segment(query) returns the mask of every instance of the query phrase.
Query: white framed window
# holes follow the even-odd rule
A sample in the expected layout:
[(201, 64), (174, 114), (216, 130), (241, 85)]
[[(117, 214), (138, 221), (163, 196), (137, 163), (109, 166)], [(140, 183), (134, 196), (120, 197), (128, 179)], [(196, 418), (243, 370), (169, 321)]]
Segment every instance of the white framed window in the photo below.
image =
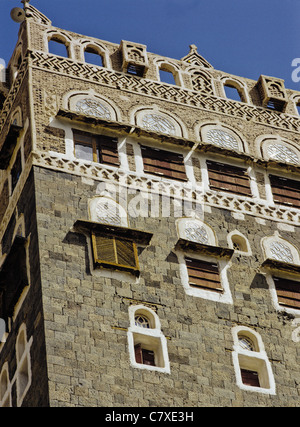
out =
[(9, 377), (9, 375), (8, 362), (5, 362), (2, 368), (2, 370), (0, 376), (0, 407), (10, 407), (12, 406), (11, 397), (11, 383)]
[(237, 326), (232, 329), (233, 339), (234, 343), (232, 355), (234, 368), (236, 377), (236, 382), (239, 388), (248, 391), (274, 395), (276, 392), (275, 382), (270, 362), (266, 353), (263, 342), (259, 333), (246, 326)]
[(129, 312), (130, 326), (128, 330), (128, 339), (130, 362), (132, 367), (153, 371), (157, 371), (166, 373), (170, 373), (170, 367), (167, 346), (167, 341), (161, 330), (161, 325), (157, 314), (150, 308), (143, 305), (133, 305), (129, 307)]
[(32, 337), (28, 342), (27, 338), (26, 325), (22, 324), (19, 330), (18, 335), (16, 341), (16, 352), (17, 366), (16, 371), (17, 393), (17, 403), (20, 407), (30, 387), (32, 379), (31, 364), (30, 349), (32, 342)]
[(241, 233), (237, 230), (233, 230), (235, 231), (230, 232), (227, 237), (228, 245), (230, 248), (234, 249), (235, 252), (244, 255), (252, 255), (252, 253), (250, 245), (248, 239)]

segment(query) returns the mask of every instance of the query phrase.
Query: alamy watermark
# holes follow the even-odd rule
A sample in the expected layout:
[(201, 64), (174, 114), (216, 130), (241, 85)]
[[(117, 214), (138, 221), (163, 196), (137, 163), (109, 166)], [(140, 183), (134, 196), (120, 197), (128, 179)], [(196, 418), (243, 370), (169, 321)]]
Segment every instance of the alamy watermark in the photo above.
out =
[(295, 68), (292, 72), (291, 77), (293, 82), (296, 83), (300, 82), (300, 58), (294, 58), (291, 64), (292, 67), (296, 67)]

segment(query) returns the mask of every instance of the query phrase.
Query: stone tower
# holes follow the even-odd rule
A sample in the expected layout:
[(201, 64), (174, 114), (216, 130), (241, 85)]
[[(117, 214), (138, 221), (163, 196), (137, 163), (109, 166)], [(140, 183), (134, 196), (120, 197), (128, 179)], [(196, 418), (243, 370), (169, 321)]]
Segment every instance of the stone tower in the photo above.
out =
[(0, 406), (102, 406), (106, 407), (299, 406), (300, 398), (300, 229), (300, 118), (298, 112), (300, 93), (285, 88), (283, 80), (262, 75), (257, 82), (217, 70), (199, 54), (195, 44), (181, 61), (148, 52), (145, 45), (124, 40), (116, 44), (56, 28), (46, 16), (24, 0), (24, 18), (20, 26), (18, 41), (8, 66), (6, 83), (1, 86), (2, 110), (0, 114), (0, 279), (1, 340), (0, 353)]

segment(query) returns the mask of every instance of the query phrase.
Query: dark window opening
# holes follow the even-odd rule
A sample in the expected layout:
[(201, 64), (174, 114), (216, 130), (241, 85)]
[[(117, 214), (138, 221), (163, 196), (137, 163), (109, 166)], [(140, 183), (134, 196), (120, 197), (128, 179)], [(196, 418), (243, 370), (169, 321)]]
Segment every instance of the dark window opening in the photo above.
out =
[(118, 142), (116, 138), (113, 138), (100, 135), (93, 135), (78, 131), (74, 131), (74, 135), (75, 157), (84, 160), (116, 166), (119, 166), (119, 161), (117, 145)]
[(187, 180), (183, 156), (181, 154), (173, 153), (168, 151), (142, 146), (142, 154), (144, 166), (144, 171), (155, 175), (159, 175), (174, 179), (181, 180)]
[(210, 186), (211, 189), (226, 191), (245, 196), (251, 196), (250, 180), (248, 175), (246, 169), (226, 164), (211, 161), (207, 161), (207, 164)]
[(133, 64), (129, 64), (127, 68), (127, 73), (131, 74), (136, 76), (143, 77), (144, 73), (144, 67), (142, 66), (135, 65)]
[(137, 344), (134, 348), (135, 350), (135, 358), (136, 362), (142, 364), (146, 365), (155, 366), (155, 353), (152, 351), (141, 347), (141, 344)]
[(24, 287), (28, 285), (28, 281), (26, 263), (26, 251), (25, 247), (26, 239), (20, 236), (16, 236), (9, 253), (6, 258), (0, 270), (0, 318), (4, 319), (7, 325), (8, 318), (13, 316), (14, 308), (20, 297)]
[(300, 181), (297, 181), (285, 178), (272, 175), (269, 175), (274, 201), (275, 203), (284, 204), (300, 208)]
[(273, 277), (274, 282), (278, 299), (279, 306), (280, 305), (286, 306), (290, 307), (300, 309), (300, 282), (292, 280), (285, 279), (283, 278)]
[(222, 287), (219, 272), (219, 268), (217, 264), (204, 261), (196, 259), (185, 258), (189, 279), (189, 286), (193, 287), (205, 289), (217, 292), (222, 292), (224, 291)]
[(15, 161), (13, 166), (11, 170), (11, 194), (12, 194), (18, 182), (22, 171), (22, 167), (21, 154), (20, 150), (19, 150)]
[(244, 369), (241, 369), (241, 375), (243, 384), (251, 386), (260, 387), (259, 377), (257, 372), (255, 371), (248, 370)]

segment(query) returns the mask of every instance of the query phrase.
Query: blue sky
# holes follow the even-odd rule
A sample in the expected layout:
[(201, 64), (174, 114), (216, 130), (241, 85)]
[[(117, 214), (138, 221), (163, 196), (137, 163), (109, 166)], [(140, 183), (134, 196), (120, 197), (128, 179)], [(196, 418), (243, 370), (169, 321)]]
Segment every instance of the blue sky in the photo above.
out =
[[(52, 20), (53, 25), (82, 34), (117, 43), (123, 39), (146, 44), (148, 51), (170, 57), (180, 59), (188, 53), (190, 44), (197, 44), (199, 53), (209, 61), (216, 69), (237, 75), (257, 80), (261, 74), (283, 78), (287, 88), (300, 91), (300, 82), (292, 82), (292, 60), (300, 57), (300, 0), (31, 0), (31, 4), (37, 8)], [(10, 11), (13, 7), (22, 6), (19, 0), (0, 0), (0, 57), (8, 62), (16, 42), (19, 25), (11, 20)]]

